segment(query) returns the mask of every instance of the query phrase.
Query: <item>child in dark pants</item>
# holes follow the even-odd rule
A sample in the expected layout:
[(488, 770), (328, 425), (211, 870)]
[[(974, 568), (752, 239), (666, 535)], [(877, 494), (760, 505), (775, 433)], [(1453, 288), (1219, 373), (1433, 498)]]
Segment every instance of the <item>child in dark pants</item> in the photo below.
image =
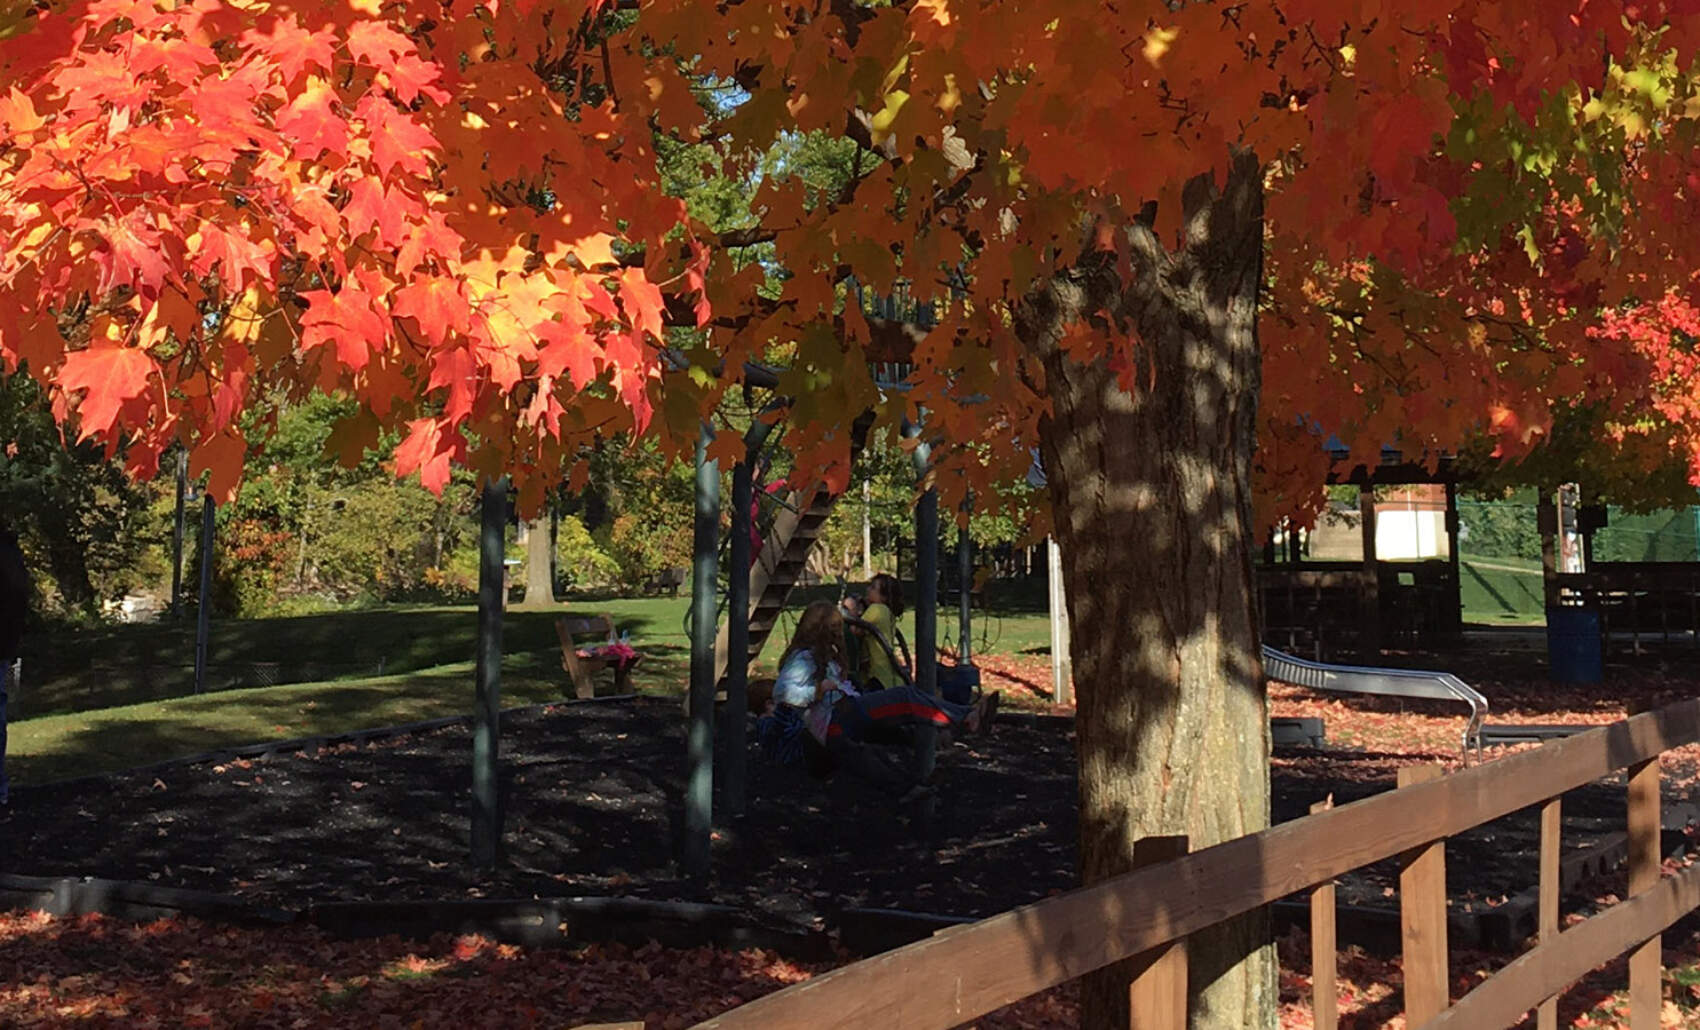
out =
[(761, 733), (766, 747), (782, 761), (803, 757), (813, 773), (822, 774), (834, 766), (845, 767), (896, 790), (914, 786), (866, 750), (870, 739), (886, 740), (916, 727), (952, 728), (960, 726), (973, 733), (988, 730), (999, 699), (994, 691), (974, 705), (955, 704), (906, 685), (863, 694), (843, 679), (843, 620), (836, 606), (825, 601), (812, 603), (805, 611), (782, 659), (774, 694), (774, 711)]

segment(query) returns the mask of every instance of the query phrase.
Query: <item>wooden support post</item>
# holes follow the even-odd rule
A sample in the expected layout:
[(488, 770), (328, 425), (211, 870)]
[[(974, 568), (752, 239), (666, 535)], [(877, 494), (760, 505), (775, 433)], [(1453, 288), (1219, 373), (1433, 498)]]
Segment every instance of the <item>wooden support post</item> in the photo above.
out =
[[(1540, 834), (1538, 921), (1539, 943), (1545, 945), (1553, 943), (1559, 932), (1559, 906), (1561, 887), (1560, 871), (1562, 798), (1557, 796), (1546, 802), (1541, 809)], [(1537, 1030), (1557, 1030), (1557, 1008), (1559, 996), (1554, 996), (1541, 1004), (1537, 1010)]]
[(1371, 485), (1360, 486), (1359, 502), (1361, 522), (1364, 580), (1360, 632), (1360, 650), (1368, 657), (1380, 653), (1382, 640), (1381, 612), (1379, 594), (1379, 572), (1376, 547), (1376, 521), (1374, 491)]
[[(1400, 897), (1406, 1026), (1421, 1027), (1450, 1005), (1449, 983), (1444, 839), (1411, 850), (1404, 857), (1400, 880)], [(1442, 766), (1407, 766), (1398, 770), (1397, 785), (1400, 789), (1441, 778), (1445, 773)]]
[(1056, 536), (1051, 536), (1047, 542), (1051, 659), (1053, 699), (1058, 706), (1074, 704), (1070, 636), (1062, 567), (1061, 551)]
[[(1645, 893), (1657, 885), (1662, 875), (1660, 844), (1662, 822), (1660, 803), (1660, 765), (1657, 757), (1628, 768), (1628, 885), (1630, 898)], [(1656, 1030), (1660, 1026), (1662, 961), (1662, 935), (1656, 935), (1629, 954), (1630, 1030)]]
[[(1338, 1030), (1338, 1011), (1335, 883), (1331, 880), (1316, 887), (1311, 893), (1310, 912), (1313, 1003), (1313, 1030)], [(1310, 812), (1314, 814), (1332, 809), (1334, 800), (1330, 797), (1311, 806)]]
[[(1129, 993), (1130, 1030), (1185, 1030), (1188, 1023), (1187, 1003), (1188, 971), (1185, 940), (1181, 939), (1137, 955), (1131, 960), (1133, 972)], [(1184, 836), (1144, 837), (1135, 843), (1134, 867), (1138, 868), (1161, 863), (1187, 855), (1189, 839)]]

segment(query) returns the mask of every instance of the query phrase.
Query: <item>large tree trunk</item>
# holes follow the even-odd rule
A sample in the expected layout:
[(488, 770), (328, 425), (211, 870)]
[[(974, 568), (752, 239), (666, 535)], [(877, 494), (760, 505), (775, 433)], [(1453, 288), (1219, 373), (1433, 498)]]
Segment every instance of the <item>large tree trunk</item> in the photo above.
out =
[[(1185, 834), (1194, 850), (1268, 827), (1270, 809), (1268, 720), (1253, 606), (1250, 478), (1259, 372), (1256, 311), (1262, 248), (1262, 178), (1254, 155), (1238, 152), (1223, 190), (1203, 176), (1184, 190), (1184, 233), (1178, 250), (1167, 250), (1144, 220), (1125, 229), (1134, 258), (1131, 281), (1121, 281), (1107, 261), (1060, 276), (1028, 300), (1017, 322), (1025, 345), (1044, 365), (1053, 411), (1042, 427), (1043, 456), (1064, 559), (1077, 694), (1082, 875), (1089, 885), (1131, 869), (1135, 841), (1145, 836)], [(1266, 912), (1260, 912), (1198, 935), (1189, 942), (1192, 1028), (1275, 1027), (1277, 977)], [(1105, 359), (1082, 364), (1059, 345), (1065, 325), (1106, 315), (1127, 330), (1133, 374), (1123, 380)], [(1126, 964), (1085, 978), (1082, 1023), (1089, 1030), (1129, 1026)]]
[(68, 608), (95, 612), (97, 600), (87, 564), (87, 544), (65, 518), (44, 513), (36, 522), (45, 543), (49, 569), (60, 594), (61, 602)]
[(546, 606), (555, 603), (552, 575), (552, 535), (548, 518), (544, 516), (527, 523), (526, 558), (526, 587), (523, 604), (527, 606)]

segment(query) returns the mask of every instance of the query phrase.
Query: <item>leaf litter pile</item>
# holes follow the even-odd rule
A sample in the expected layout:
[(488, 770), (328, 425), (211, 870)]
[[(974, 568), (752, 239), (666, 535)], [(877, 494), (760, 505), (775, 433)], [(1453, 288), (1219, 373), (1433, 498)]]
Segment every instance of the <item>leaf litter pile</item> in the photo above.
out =
[[(826, 785), (777, 773), (752, 752), (750, 816), (715, 838), (716, 881), (694, 889), (672, 864), (683, 777), (681, 722), (675, 703), (642, 700), (561, 708), (503, 726), (509, 863), (497, 874), (477, 875), (465, 863), (470, 742), (454, 728), (369, 746), (180, 768), (138, 779), (114, 776), (49, 790), (15, 789), (12, 809), (0, 811), (0, 869), (40, 875), (90, 875), (220, 891), (290, 908), (325, 900), (609, 895), (710, 900), (740, 905), (791, 929), (830, 926), (841, 908), (867, 906), (983, 916), (1074, 886), (1073, 741), (1066, 720), (1010, 718), (989, 738), (969, 738), (945, 749), (936, 820), (924, 822), (842, 775)], [(582, 951), (528, 951), (473, 938), (339, 943), (308, 929), (230, 931), (174, 921), (138, 928), (93, 917), (65, 922), (13, 916), (0, 923), (0, 985), (0, 1025), (48, 1021), (76, 1011), (123, 1025), (147, 1025), (148, 1009), (123, 990), (124, 976), (140, 975), (123, 955), (183, 952), (144, 994), (182, 1001), (159, 1025), (194, 1025), (196, 1012), (234, 1005), (277, 1012), (260, 1025), (311, 1025), (342, 1005), (350, 1020), (453, 1008), (452, 1002), (412, 1002), (436, 990), (465, 992), (472, 977), (497, 977), (521, 1016), (482, 1024), (483, 1008), (455, 1021), (474, 1025), (556, 1025), (553, 995), (576, 983), (667, 982), (668, 969), (697, 969), (676, 998), (662, 985), (639, 990), (637, 1009), (582, 993), (568, 1020), (651, 1016), (651, 1026), (681, 1025), (818, 970), (760, 953), (595, 947)], [(1455, 763), (1462, 718), (1443, 706), (1407, 706), (1374, 699), (1333, 697), (1272, 685), (1272, 713), (1325, 718), (1328, 748), (1278, 750), (1272, 769), (1276, 821), (1297, 818), (1324, 795), (1343, 803), (1391, 788), (1398, 766), (1419, 762)], [(1607, 694), (1506, 677), (1473, 679), (1494, 702), (1493, 722), (1604, 723), (1621, 718), (1628, 703), (1658, 703), (1690, 695), (1694, 685), (1658, 671), (1613, 669)], [(1535, 883), (1536, 832), (1533, 814), (1521, 813), (1448, 842), (1449, 897), (1454, 908), (1492, 907)], [(1342, 954), (1343, 1026), (1398, 1026), (1397, 965), (1352, 949)], [(1623, 829), (1621, 777), (1566, 795), (1566, 853)], [(1697, 1025), (1695, 943), (1691, 933), (1667, 936), (1667, 996), (1686, 1025)], [(1684, 826), (1700, 760), (1693, 747), (1665, 758), (1666, 832)], [(983, 1026), (1072, 1026), (1074, 998), (1066, 987), (1001, 1014)], [(1309, 1026), (1305, 949), (1284, 941), (1283, 1025)], [(1340, 881), (1341, 903), (1394, 906), (1392, 868), (1371, 867)], [(1572, 1003), (1577, 1025), (1612, 1026), (1611, 977)], [(1623, 889), (1619, 871), (1583, 885), (1568, 904), (1586, 910), (1612, 902)], [(1506, 959), (1460, 952), (1455, 993)], [(195, 940), (215, 940), (232, 961), (200, 974), (185, 970), (209, 958)], [(285, 966), (294, 954), (359, 955), (336, 967), (310, 958), (293, 974)], [(1040, 670), (993, 670), (988, 681), (1027, 679)], [(134, 1003), (135, 1020), (100, 1008)], [(121, 967), (109, 976), (94, 969), (101, 961)], [(149, 948), (126, 943), (153, 933)]]
[[(136, 925), (93, 915), (58, 920), (38, 913), (0, 913), (0, 1026), (24, 1028), (69, 1026), (159, 1028), (240, 1026), (263, 1028), (399, 1026), (425, 1028), (571, 1027), (583, 1023), (643, 1020), (647, 1030), (677, 1030), (829, 969), (830, 965), (794, 963), (768, 952), (595, 945), (576, 950), (518, 948), (475, 936), (440, 935), (423, 941), (393, 937), (341, 942), (307, 927), (233, 930), (182, 918)], [(1342, 1030), (1404, 1027), (1399, 963), (1347, 948), (1337, 964)], [(1663, 1027), (1700, 1026), (1700, 936), (1691, 930), (1666, 935)], [(1567, 993), (1560, 1007), (1564, 1026), (1627, 1027), (1622, 961), (1595, 972)], [(1062, 1030), (1078, 1025), (1077, 993), (1067, 984), (966, 1025), (987, 1030)], [(1280, 1020), (1283, 1030), (1311, 1028), (1309, 941), (1297, 930), (1281, 938)], [(1462, 952), (1453, 955), (1453, 995), (1459, 996), (1507, 960)]]

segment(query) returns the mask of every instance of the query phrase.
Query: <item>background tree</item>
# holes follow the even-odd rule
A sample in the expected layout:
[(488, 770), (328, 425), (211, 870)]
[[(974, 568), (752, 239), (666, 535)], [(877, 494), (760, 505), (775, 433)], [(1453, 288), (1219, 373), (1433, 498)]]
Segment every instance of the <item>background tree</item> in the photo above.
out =
[(151, 583), (143, 556), (147, 544), (156, 544), (153, 572), (164, 572), (157, 546), (170, 528), (152, 503), (160, 494), (134, 482), (94, 444), (65, 442), (47, 402), (44, 390), (27, 375), (0, 375), (0, 463), (0, 500), (39, 572), (39, 588), (67, 614), (85, 616), (97, 613), (99, 601)]

